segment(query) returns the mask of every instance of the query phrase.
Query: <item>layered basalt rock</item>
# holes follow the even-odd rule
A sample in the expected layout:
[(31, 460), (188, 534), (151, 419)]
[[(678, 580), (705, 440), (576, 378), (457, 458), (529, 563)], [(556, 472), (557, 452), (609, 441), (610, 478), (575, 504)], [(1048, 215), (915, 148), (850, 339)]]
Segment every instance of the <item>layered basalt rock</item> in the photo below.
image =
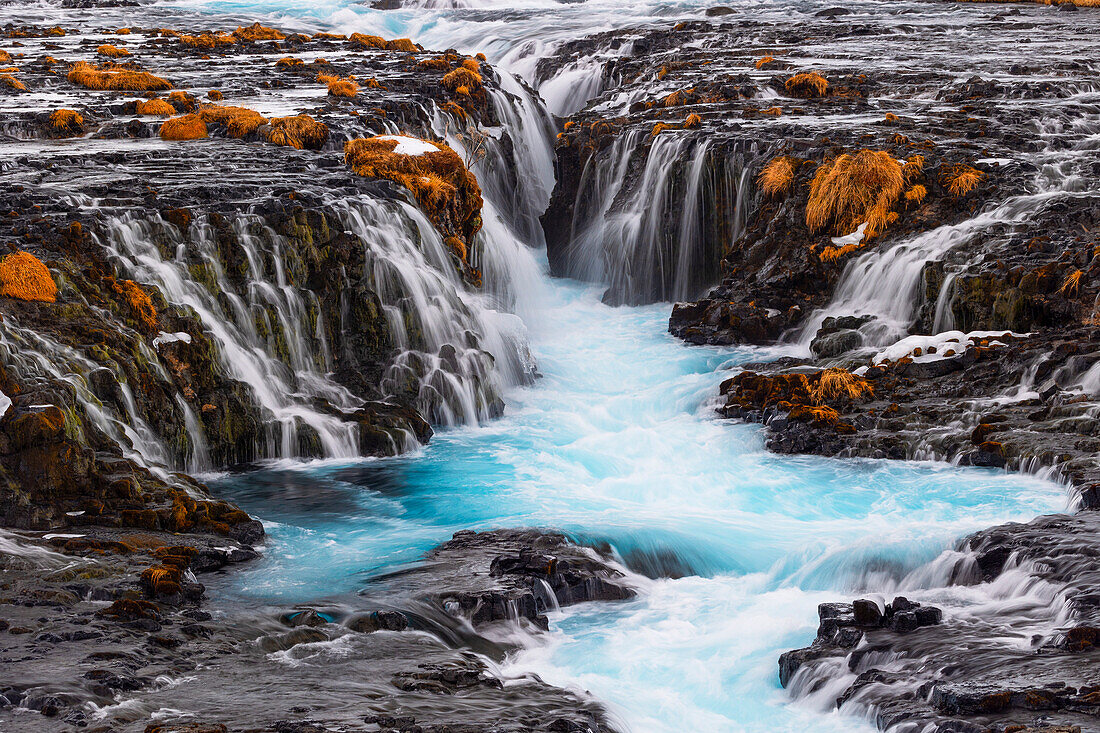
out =
[[(780, 662), (782, 683), (807, 694), (839, 680), (848, 682), (834, 701), (841, 711), (872, 716), (880, 727), (891, 730), (962, 731), (1085, 731), (1095, 727), (1099, 697), (1094, 675), (1096, 639), (1095, 564), (1097, 515), (1091, 512), (1079, 515), (1043, 517), (1024, 525), (1011, 524), (978, 533), (962, 541), (947, 574), (956, 584), (1016, 583), (1032, 590), (1010, 609), (993, 604), (980, 618), (945, 606), (942, 623), (903, 632), (872, 631), (862, 616), (876, 616), (881, 609), (871, 601), (857, 601), (854, 608), (845, 604), (824, 604), (819, 637), (810, 648), (785, 653)], [(1016, 643), (1007, 644), (989, 629), (999, 629)]]

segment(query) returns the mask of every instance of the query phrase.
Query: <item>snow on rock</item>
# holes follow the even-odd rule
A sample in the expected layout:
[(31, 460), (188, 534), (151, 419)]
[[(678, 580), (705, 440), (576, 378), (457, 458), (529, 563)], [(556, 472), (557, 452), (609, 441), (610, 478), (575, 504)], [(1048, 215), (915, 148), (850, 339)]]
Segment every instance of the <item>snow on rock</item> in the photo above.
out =
[(11, 399), (7, 395), (0, 391), (0, 418), (6, 415), (12, 404)]
[(167, 333), (162, 331), (153, 339), (153, 347), (158, 348), (164, 344), (172, 343), (181, 341), (190, 344), (192, 340), (191, 334), (184, 332)]
[(420, 156), (430, 152), (437, 152), (440, 148), (433, 143), (413, 137), (394, 135), (383, 135), (376, 138), (382, 140), (390, 140), (397, 141), (398, 145), (394, 148), (393, 152), (401, 155), (416, 156)]
[[(1017, 339), (1026, 337), (1031, 334), (1019, 334), (1009, 331), (974, 331), (967, 333), (960, 331), (948, 331), (933, 335), (915, 335), (904, 338), (876, 354), (871, 361), (876, 365), (888, 361), (895, 361), (907, 357), (912, 358), (914, 362), (922, 363), (960, 354), (981, 340), (995, 339), (988, 346), (1005, 346), (1004, 339), (1012, 338)], [(922, 351), (917, 357), (912, 354), (918, 348)], [(955, 353), (948, 356), (947, 351)]]
[(835, 237), (831, 239), (831, 243), (836, 246), (858, 245), (863, 241), (867, 224), (868, 223), (864, 222), (858, 226), (855, 232), (841, 237)]

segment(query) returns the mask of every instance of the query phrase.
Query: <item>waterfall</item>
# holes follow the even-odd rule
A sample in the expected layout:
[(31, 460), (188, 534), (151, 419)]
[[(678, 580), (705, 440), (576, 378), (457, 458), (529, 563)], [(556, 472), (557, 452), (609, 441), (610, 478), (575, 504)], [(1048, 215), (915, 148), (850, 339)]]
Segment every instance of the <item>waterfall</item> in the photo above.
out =
[[(707, 138), (666, 132), (653, 136), (646, 130), (634, 129), (616, 139), (609, 154), (588, 159), (577, 186), (569, 241), (560, 245), (558, 274), (610, 285), (606, 298), (611, 303), (637, 304), (656, 301), (687, 300), (697, 296), (717, 278), (720, 258), (737, 233), (744, 215), (740, 194), (745, 188), (745, 159), (740, 150), (715, 149)], [(639, 176), (630, 175), (631, 164), (641, 154), (645, 164)]]
[[(1039, 193), (1014, 197), (972, 218), (956, 224), (946, 225), (916, 235), (887, 249), (870, 251), (850, 261), (842, 273), (831, 301), (827, 306), (812, 313), (796, 335), (797, 342), (807, 348), (826, 318), (853, 315), (871, 315), (875, 318), (860, 328), (866, 346), (882, 347), (893, 343), (906, 335), (923, 300), (921, 290), (925, 265), (929, 262), (940, 260), (950, 251), (969, 242), (976, 235), (996, 225), (1020, 223), (1033, 216), (1036, 210), (1053, 199), (1066, 194), (1059, 191), (1044, 191)], [(948, 277), (943, 288), (954, 287), (954, 277)]]

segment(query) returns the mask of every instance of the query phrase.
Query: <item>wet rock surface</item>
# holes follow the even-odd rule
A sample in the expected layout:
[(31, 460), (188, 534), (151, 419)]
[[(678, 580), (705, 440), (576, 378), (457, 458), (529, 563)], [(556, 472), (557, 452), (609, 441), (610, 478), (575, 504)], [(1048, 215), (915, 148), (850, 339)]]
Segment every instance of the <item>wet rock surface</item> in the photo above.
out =
[(1093, 511), (1077, 515), (1042, 517), (1026, 525), (1012, 524), (980, 532), (962, 541), (953, 560), (944, 569), (955, 584), (1002, 583), (1028, 587), (1017, 608), (975, 616), (964, 607), (945, 608), (941, 622), (903, 632), (874, 629), (882, 624), (878, 603), (822, 604), (820, 634), (811, 647), (785, 653), (779, 662), (782, 684), (810, 695), (816, 690), (839, 691), (834, 702), (843, 711), (872, 716), (881, 728), (895, 730), (963, 731), (1092, 730), (1100, 713), (1094, 669), (1096, 664), (1097, 573), (1093, 559), (1097, 550), (1096, 529), (1100, 520)]
[[(595, 551), (573, 544), (560, 534), (535, 530), (461, 532), (404, 573), (369, 580), (360, 596), (302, 607), (256, 611), (205, 604), (203, 578), (259, 556), (252, 548), (220, 538), (86, 528), (83, 537), (56, 536), (39, 545), (28, 536), (5, 546), (1, 558), (10, 577), (0, 587), (0, 650), (5, 672), (0, 690), (0, 722), (6, 730), (117, 730), (122, 731), (167, 730), (340, 731), (367, 724), (398, 731), (529, 731), (615, 731), (599, 704), (531, 677), (501, 677), (489, 663), (515, 648), (516, 638), (494, 634), (521, 622), (534, 634), (545, 627), (548, 604), (627, 599), (635, 595), (618, 569)], [(182, 559), (180, 588), (167, 595), (153, 584), (151, 570)], [(223, 690), (236, 689), (251, 705), (227, 709)], [(543, 581), (554, 590), (555, 600), (541, 591)], [(161, 723), (148, 723), (151, 714), (160, 710)]]

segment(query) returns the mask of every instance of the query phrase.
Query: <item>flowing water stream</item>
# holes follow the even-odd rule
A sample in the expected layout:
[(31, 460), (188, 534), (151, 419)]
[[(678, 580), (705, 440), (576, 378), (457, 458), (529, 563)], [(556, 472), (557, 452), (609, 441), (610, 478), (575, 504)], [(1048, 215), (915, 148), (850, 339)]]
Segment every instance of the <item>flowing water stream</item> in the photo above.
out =
[[(354, 402), (324, 378), (327, 355), (308, 353), (313, 335), (296, 328), (307, 305), (277, 277), (227, 299), (231, 306), (268, 306), (292, 317), (282, 331), (295, 334), (287, 364), (275, 362), (262, 338), (148, 246), (140, 221), (118, 219), (108, 246), (135, 272), (196, 312), (214, 334), (231, 366), (283, 428), (280, 441), (263, 455), (293, 456), (293, 425), (305, 422), (327, 439), (323, 462), (276, 461), (246, 473), (208, 477), (215, 492), (264, 520), (270, 537), (263, 561), (214, 581), (212, 596), (252, 609), (316, 602), (369, 589), (372, 577), (403, 567), (460, 529), (533, 526), (562, 529), (579, 539), (609, 542), (641, 593), (632, 602), (581, 605), (551, 614), (551, 634), (531, 638), (500, 667), (505, 676), (535, 672), (551, 683), (592, 692), (633, 733), (676, 731), (858, 731), (866, 723), (834, 713), (832, 688), (792, 697), (778, 686), (776, 661), (780, 651), (809, 644), (815, 633), (817, 603), (900, 591), (961, 617), (1038, 592), (1022, 583), (951, 587), (938, 559), (969, 531), (1067, 508), (1065, 487), (1040, 477), (932, 463), (775, 456), (765, 451), (761, 429), (718, 419), (713, 410), (718, 386), (739, 364), (782, 356), (783, 350), (689, 347), (666, 333), (670, 304), (615, 308), (600, 302), (604, 286), (548, 278), (535, 219), (548, 194), (550, 124), (530, 98), (496, 104), (526, 150), (525, 187), (486, 177), (486, 295), (465, 293), (445, 263), (441, 244), (416, 212), (368, 202), (343, 203), (344, 225), (363, 239), (394, 325), (406, 319), (398, 304), (413, 302), (425, 342), (400, 345), (426, 356), (476, 329), (482, 342), (461, 356), (463, 380), (420, 356), (415, 367), (430, 390), (422, 405), (442, 427), (428, 446), (398, 458), (357, 460), (342, 421), (302, 406), (315, 396), (350, 410)], [(472, 0), (463, 11), (435, 0), (383, 14), (347, 0), (183, 0), (164, 7), (216, 12), (293, 27), (408, 35), (426, 46), (480, 51), (540, 89), (552, 113), (574, 112), (602, 87), (598, 58), (570, 65), (551, 79), (539, 79), (535, 62), (569, 39), (624, 25), (702, 16), (705, 2), (590, 2), (576, 5), (537, 0), (523, 6)], [(895, 282), (880, 305), (842, 289), (838, 296), (874, 308), (894, 330), (910, 318), (911, 260), (939, 256), (982, 220), (938, 231), (861, 265)], [(500, 391), (507, 406), (501, 418), (488, 421), (487, 402)], [(609, 222), (623, 236), (648, 224), (643, 217)], [(1043, 631), (1057, 619), (1054, 607), (1025, 631)], [(424, 245), (411, 244), (400, 226), (418, 226)], [(271, 237), (245, 241), (257, 251), (279, 247)], [(1003, 207), (984, 216), (1011, 220), (1019, 210)], [(201, 441), (196, 438), (190, 466), (202, 467)], [(644, 255), (659, 259), (658, 242), (645, 243)], [(686, 221), (680, 238), (694, 241), (698, 235)], [(1052, 598), (1039, 592), (1030, 602), (1051, 607)], [(593, 265), (586, 278), (615, 277)], [(662, 266), (681, 273), (685, 263), (667, 260)], [(705, 143), (695, 151), (693, 171), (706, 153)]]

